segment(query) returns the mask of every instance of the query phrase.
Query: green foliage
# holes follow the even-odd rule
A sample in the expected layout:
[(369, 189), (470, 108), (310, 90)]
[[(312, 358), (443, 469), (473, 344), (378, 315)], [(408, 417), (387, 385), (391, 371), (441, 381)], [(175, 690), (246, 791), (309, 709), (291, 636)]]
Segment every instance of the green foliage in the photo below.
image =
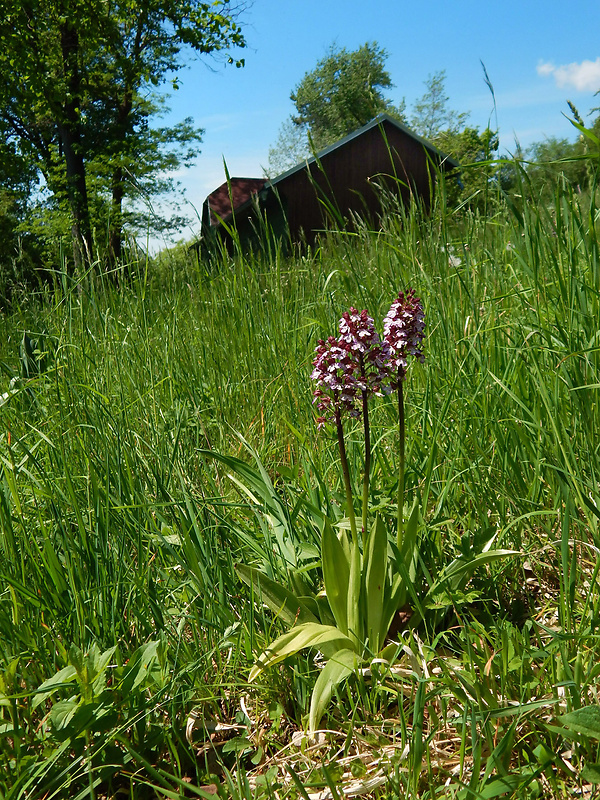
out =
[(40, 244), (36, 237), (22, 228), (22, 221), (27, 212), (29, 198), (35, 186), (35, 171), (27, 160), (23, 157), (0, 124), (0, 239), (4, 243), (0, 255), (0, 299), (7, 301), (21, 288), (25, 288), (34, 282), (34, 266), (40, 259)]
[[(101, 796), (197, 795), (215, 786), (222, 797), (272, 797), (354, 787), (385, 797), (486, 796), (561, 798), (590, 792), (598, 761), (597, 740), (562, 719), (596, 704), (600, 605), (598, 456), (600, 353), (598, 336), (600, 268), (596, 198), (559, 181), (551, 201), (499, 205), (492, 220), (470, 212), (421, 218), (415, 209), (396, 210), (377, 234), (359, 226), (353, 236), (333, 234), (302, 255), (215, 260), (209, 277), (175, 250), (156, 269), (152, 260), (131, 263), (132, 282), (119, 291), (100, 275), (74, 280), (61, 271), (54, 291), (16, 303), (0, 317), (0, 790), (5, 798)], [(355, 670), (354, 649), (345, 646), (325, 672), (304, 650), (247, 684), (254, 657), (296, 622), (338, 627), (323, 588), (319, 549), (326, 516), (340, 547), (347, 536), (346, 499), (334, 437), (316, 434), (307, 373), (315, 342), (352, 301), (380, 316), (399, 284), (419, 286), (427, 312), (429, 367), (413, 371), (406, 401), (406, 493), (420, 502), (415, 577), (407, 586), (414, 616), (402, 612), (391, 627), (390, 668), (369, 659)], [(391, 532), (395, 526), (398, 467), (395, 404), (384, 399), (373, 406), (371, 528), (377, 514)], [(325, 735), (313, 744), (300, 736), (316, 685), (323, 701), (330, 685), (337, 703), (323, 704)], [(363, 456), (360, 430), (347, 428), (348, 460), (352, 476), (360, 476)], [(216, 723), (244, 724), (228, 754), (216, 734)], [(59, 702), (86, 706), (61, 725)], [(184, 733), (194, 708), (199, 720), (190, 742)], [(343, 584), (331, 590), (343, 622)], [(523, 558), (493, 558), (495, 550), (519, 550)], [(136, 660), (157, 641), (156, 660)], [(257, 603), (248, 584), (258, 585), (265, 604)], [(239, 563), (249, 565), (243, 582), (235, 573)], [(170, 263), (186, 280), (171, 282)], [(104, 670), (98, 659), (116, 647)], [(264, 469), (237, 436), (239, 429)], [(33, 699), (54, 687), (51, 693), (32, 708)], [(326, 547), (340, 557), (331, 535)]]
[(0, 124), (30, 169), (41, 174), (58, 207), (68, 209), (73, 230), (76, 262), (90, 261), (94, 248), (92, 228), (103, 221), (93, 216), (93, 183), (98, 181), (97, 194), (109, 198), (109, 250), (115, 259), (121, 256), (122, 205), (125, 198), (140, 191), (139, 180), (148, 192), (159, 172), (174, 169), (196, 152), (200, 133), (188, 123), (152, 132), (148, 120), (159, 111), (159, 104), (147, 99), (148, 90), (170, 79), (176, 84), (176, 73), (181, 67), (184, 48), (203, 55), (245, 46), (234, 12), (227, 3), (177, 2), (118, 2), (110, 5), (96, 0), (84, 4), (52, 2), (21, 3), (11, 0), (5, 6), (0, 26), (0, 67), (6, 78), (0, 88)]
[[(328, 661), (316, 682), (312, 693), (309, 720), (310, 731), (314, 733), (336, 687), (351, 675), (372, 662), (392, 664), (398, 652), (397, 645), (388, 642), (389, 631), (398, 609), (413, 597), (417, 610), (411, 623), (416, 626), (427, 615), (430, 624), (434, 621), (430, 610), (451, 607), (479, 566), (514, 555), (515, 551), (490, 549), (494, 537), (486, 543), (482, 553), (468, 551), (444, 568), (421, 598), (416, 594), (417, 577), (419, 508), (416, 502), (406, 527), (402, 550), (390, 558), (387, 527), (377, 516), (361, 553), (357, 539), (351, 539), (343, 528), (336, 534), (327, 518), (323, 528), (321, 554), (324, 594), (317, 597), (298, 597), (257, 570), (238, 563), (236, 569), (241, 578), (253, 589), (256, 597), (293, 628), (272, 642), (258, 659), (248, 678), (253, 681), (262, 671), (307, 648), (317, 648)], [(320, 621), (309, 611), (312, 605)]]
[[(387, 112), (400, 119), (404, 116), (404, 102), (397, 107), (384, 95), (384, 91), (394, 87), (389, 74), (385, 69), (386, 51), (374, 42), (366, 43), (353, 52), (332, 46), (326, 56), (318, 62), (315, 68), (306, 74), (291, 93), (296, 112), (281, 130), (278, 142), (268, 153), (271, 172), (278, 172), (295, 165), (314, 150), (320, 150), (369, 122), (380, 113)], [(292, 147), (291, 154), (285, 155), (291, 143)]]
[(437, 132), (432, 139), (433, 143), (444, 153), (458, 161), (461, 166), (457, 173), (457, 181), (448, 180), (446, 184), (446, 200), (453, 208), (464, 203), (471, 209), (486, 213), (497, 207), (499, 191), (507, 187), (502, 186), (503, 178), (503, 166), (497, 159), (499, 143), (497, 134), (488, 128), (482, 131), (472, 127), (467, 127), (462, 130), (445, 129)]
[(415, 103), (412, 116), (410, 120), (411, 127), (420, 135), (432, 141), (445, 131), (449, 134), (459, 134), (464, 127), (471, 112), (456, 112), (448, 107), (449, 98), (446, 94), (445, 84), (446, 78), (446, 70), (441, 70), (429, 76), (425, 82), (426, 91), (420, 99)]
[(580, 193), (588, 190), (597, 184), (600, 173), (600, 146), (598, 139), (600, 132), (600, 117), (597, 117), (589, 128), (581, 127), (580, 134), (575, 141), (551, 137), (541, 142), (534, 143), (525, 153), (527, 175), (529, 184), (528, 191), (534, 197), (547, 204), (552, 202), (559, 181), (565, 181)]

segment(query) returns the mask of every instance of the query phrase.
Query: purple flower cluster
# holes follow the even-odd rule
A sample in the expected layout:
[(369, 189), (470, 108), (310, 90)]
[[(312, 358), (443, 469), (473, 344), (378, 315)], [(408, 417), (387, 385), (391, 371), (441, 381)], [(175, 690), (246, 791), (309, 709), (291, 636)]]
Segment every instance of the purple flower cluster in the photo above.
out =
[(315, 353), (313, 364), (314, 368), (311, 377), (317, 384), (313, 402), (317, 402), (317, 408), (324, 414), (317, 420), (319, 429), (323, 427), (326, 422), (332, 422), (335, 408), (344, 409), (352, 416), (359, 416), (356, 404), (358, 389), (355, 374), (359, 363), (353, 358), (349, 350), (333, 337), (329, 337), (327, 341), (319, 340)]
[(339, 322), (340, 337), (338, 341), (341, 346), (346, 348), (358, 364), (355, 377), (359, 390), (378, 395), (389, 393), (388, 379), (389, 373), (388, 364), (391, 353), (386, 342), (382, 342), (375, 328), (374, 322), (365, 309), (360, 313), (355, 309), (351, 307), (349, 312), (345, 312)]
[(392, 354), (390, 364), (396, 368), (400, 381), (404, 378), (407, 365), (407, 356), (412, 356), (422, 362), (424, 361), (424, 355), (420, 348), (424, 337), (425, 319), (422, 305), (420, 300), (415, 294), (414, 290), (410, 289), (406, 294), (400, 292), (398, 297), (393, 303), (383, 323), (384, 340), (388, 345)]
[(314, 394), (314, 401), (323, 415), (317, 419), (319, 429), (334, 420), (336, 412), (346, 411), (350, 416), (360, 417), (360, 405), (364, 396), (389, 394), (404, 377), (407, 354), (424, 361), (420, 346), (424, 333), (424, 317), (421, 303), (411, 290), (405, 295), (401, 293), (390, 309), (384, 321), (384, 340), (379, 337), (373, 320), (365, 309), (361, 312), (354, 308), (343, 314), (339, 322), (339, 338), (329, 337), (328, 341), (320, 340), (316, 349), (311, 377), (317, 384)]

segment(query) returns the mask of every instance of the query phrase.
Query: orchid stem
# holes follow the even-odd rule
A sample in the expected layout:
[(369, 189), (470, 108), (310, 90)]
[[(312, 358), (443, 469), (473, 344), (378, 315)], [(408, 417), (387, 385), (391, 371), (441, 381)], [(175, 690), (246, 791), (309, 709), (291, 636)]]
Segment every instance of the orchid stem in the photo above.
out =
[(347, 510), (347, 514), (350, 522), (353, 543), (358, 543), (358, 539), (354, 509), (353, 504), (353, 498), (349, 467), (347, 458), (340, 410), (336, 402), (335, 407), (335, 419), (340, 457), (345, 486)]
[(405, 421), (404, 406), (403, 379), (402, 368), (400, 368), (398, 375), (398, 408), (399, 430), (399, 459), (398, 482), (397, 523), (397, 545), (399, 550), (401, 549), (404, 536), (404, 500), (405, 466)]
[(371, 455), (370, 430), (368, 408), (368, 396), (367, 392), (363, 390), (362, 395), (362, 405), (364, 428), (365, 458), (364, 466), (363, 487), (362, 524), (363, 547), (365, 545), (367, 533), (367, 522), (368, 512), (369, 494)]

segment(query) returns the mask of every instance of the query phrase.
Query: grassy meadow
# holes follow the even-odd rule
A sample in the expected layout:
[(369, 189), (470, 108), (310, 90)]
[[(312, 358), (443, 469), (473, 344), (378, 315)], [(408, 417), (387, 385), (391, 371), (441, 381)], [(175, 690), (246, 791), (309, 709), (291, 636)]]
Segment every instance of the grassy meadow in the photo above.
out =
[[(0, 798), (255, 798), (558, 798), (594, 796), (600, 777), (600, 583), (600, 264), (598, 211), (591, 200), (559, 185), (553, 203), (499, 204), (491, 216), (437, 211), (423, 220), (415, 209), (390, 213), (382, 230), (328, 235), (318, 247), (293, 257), (277, 250), (215, 262), (208, 276), (182, 250), (162, 254), (160, 263), (134, 263), (131, 280), (122, 286), (89, 274), (18, 302), (0, 316)], [(419, 508), (413, 585), (390, 638), (398, 644), (393, 663), (375, 662), (338, 686), (314, 737), (306, 734), (310, 696), (323, 663), (313, 649), (287, 658), (248, 682), (257, 656), (286, 626), (237, 575), (234, 564), (252, 565), (291, 590), (299, 581), (316, 593), (322, 585), (320, 545), (325, 516), (344, 528), (344, 490), (334, 432), (317, 430), (310, 377), (316, 341), (335, 333), (339, 316), (351, 306), (368, 309), (378, 326), (399, 291), (412, 286), (422, 299), (426, 317), (425, 362), (411, 365), (406, 382), (406, 509)], [(398, 477), (397, 408), (388, 396), (371, 404), (371, 519), (378, 512), (393, 536)], [(362, 442), (359, 426), (346, 421), (346, 446), (356, 498), (361, 496)], [(467, 580), (440, 584), (437, 577), (458, 557), (475, 565)], [(511, 554), (488, 562), (481, 554), (492, 543)]]

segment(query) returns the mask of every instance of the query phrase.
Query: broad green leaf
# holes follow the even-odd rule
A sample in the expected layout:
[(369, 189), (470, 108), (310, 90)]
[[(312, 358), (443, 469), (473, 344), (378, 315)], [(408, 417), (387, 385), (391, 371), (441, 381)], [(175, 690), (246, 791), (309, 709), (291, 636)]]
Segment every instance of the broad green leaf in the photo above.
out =
[(338, 651), (330, 658), (318, 677), (314, 687), (311, 699), (309, 718), (309, 730), (312, 734), (316, 729), (326, 708), (330, 701), (335, 687), (357, 670), (362, 660), (354, 650), (343, 649)]
[(592, 784), (600, 784), (600, 763), (586, 763), (581, 773), (581, 778), (586, 781)]
[(102, 689), (105, 680), (104, 676), (106, 669), (116, 650), (116, 645), (102, 652), (95, 642), (85, 654), (73, 643), (69, 649), (69, 659), (71, 663), (77, 671), (77, 677), (80, 688), (85, 694), (87, 690), (93, 689), (95, 693)]
[[(311, 586), (307, 582), (304, 577), (303, 572), (299, 570), (292, 569), (288, 570), (288, 575), (291, 585), (291, 592), (298, 597), (306, 596), (312, 594)], [(320, 565), (320, 553), (317, 553), (317, 565)]]
[(297, 622), (301, 624), (310, 622), (318, 623), (318, 619), (304, 603), (286, 588), (275, 582), (259, 570), (239, 563), (235, 565), (235, 569), (240, 578), (258, 594), (267, 606), (285, 622), (291, 626)]
[(565, 715), (559, 717), (559, 720), (568, 728), (578, 733), (600, 740), (600, 705), (593, 705), (577, 709)]
[(378, 654), (378, 658), (388, 662), (390, 664), (394, 662), (394, 661), (402, 651), (402, 647), (399, 643), (391, 642), (381, 649)]
[(32, 707), (34, 709), (56, 690), (72, 683), (77, 676), (77, 672), (74, 666), (68, 665), (53, 676), (45, 681), (39, 686), (37, 691), (33, 698)]
[(387, 580), (387, 567), (388, 539), (384, 523), (378, 515), (367, 539), (363, 565), (366, 612), (367, 616), (366, 625), (366, 632), (370, 650), (374, 653), (378, 652), (382, 643), (382, 622), (385, 600), (385, 592)]
[(242, 753), (254, 749), (252, 742), (246, 737), (240, 736), (229, 740), (225, 743), (222, 749), (222, 753)]
[(123, 671), (124, 675), (121, 686), (121, 689), (124, 695), (128, 695), (145, 681), (148, 673), (152, 671), (158, 656), (159, 641), (150, 641), (137, 649), (132, 655)]
[[(77, 672), (79, 682), (84, 683), (86, 686), (88, 682), (85, 674), (86, 668), (86, 657), (83, 651), (74, 643), (72, 643), (69, 648), (69, 662), (73, 665)], [(95, 643), (90, 647), (90, 653), (94, 648), (98, 649)]]
[(400, 556), (409, 573), (410, 579), (414, 581), (416, 573), (416, 548), (420, 514), (420, 507), (416, 498), (408, 521), (405, 527)]
[(80, 705), (79, 701), (75, 700), (67, 700), (55, 703), (50, 712), (49, 718), (54, 728), (58, 731), (65, 729), (68, 726)]
[(355, 649), (354, 643), (336, 627), (312, 623), (305, 623), (296, 627), (292, 630), (276, 639), (261, 655), (250, 673), (249, 680), (254, 680), (264, 669), (277, 663), (307, 647), (318, 647), (335, 641), (338, 649)]
[(322, 565), (325, 589), (328, 601), (338, 627), (344, 634), (348, 634), (348, 622), (347, 613), (350, 567), (344, 549), (330, 523), (327, 519), (323, 528), (322, 544)]
[(361, 607), (362, 574), (361, 565), (361, 556), (358, 541), (354, 541), (351, 545), (350, 564), (347, 599), (347, 616), (348, 634), (353, 640), (357, 644), (363, 640), (363, 635)]
[(328, 600), (324, 593), (321, 593), (315, 597), (321, 623), (323, 624), (335, 626), (336, 622), (331, 611), (331, 608)]
[(86, 731), (93, 732), (99, 732), (108, 730), (112, 725), (117, 724), (118, 718), (118, 712), (114, 707), (105, 705), (98, 701), (81, 702), (75, 712), (69, 720), (61, 725), (61, 729), (69, 729), (68, 731), (70, 736), (78, 736), (82, 734)]
[(116, 650), (116, 645), (102, 652), (97, 648), (90, 650), (89, 661), (90, 659), (93, 672), (93, 678), (101, 676), (105, 671), (113, 657)]
[(491, 534), (485, 541), (481, 548), (481, 552), (490, 552), (492, 545), (495, 540), (497, 536), (497, 532), (493, 532), (494, 530), (493, 528), (489, 528), (483, 531), (481, 535), (485, 538), (486, 534), (490, 533)]
[(441, 576), (429, 590), (428, 595), (437, 592), (447, 582), (452, 589), (457, 589), (466, 583), (478, 567), (507, 557), (513, 555), (519, 555), (519, 551), (499, 549), (487, 551), (479, 554), (467, 560), (462, 556), (454, 560), (447, 568), (443, 570)]
[[(314, 616), (316, 620), (323, 621), (320, 617), (320, 609), (316, 599), (314, 595), (298, 595), (297, 597), (298, 601), (310, 611)], [(325, 624), (335, 624), (335, 620), (332, 622), (326, 622)], [(302, 622), (313, 621), (313, 620), (304, 619)]]

